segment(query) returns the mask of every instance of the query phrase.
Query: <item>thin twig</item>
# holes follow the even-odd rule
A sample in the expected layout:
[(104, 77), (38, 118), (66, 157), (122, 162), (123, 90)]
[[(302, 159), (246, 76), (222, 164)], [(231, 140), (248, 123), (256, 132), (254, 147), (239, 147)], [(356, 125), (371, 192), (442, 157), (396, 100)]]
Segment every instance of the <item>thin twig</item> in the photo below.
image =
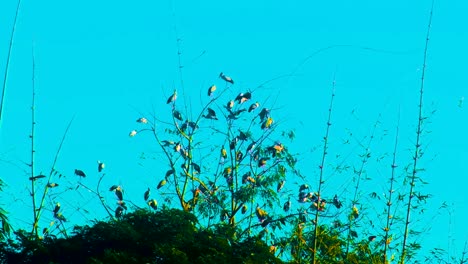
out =
[(409, 233), (409, 229), (411, 208), (413, 197), (414, 197), (413, 192), (417, 176), (417, 163), (419, 159), (421, 146), (421, 138), (423, 118), (423, 99), (424, 85), (426, 65), (427, 55), (429, 40), (430, 30), (432, 22), (434, 4), (434, 0), (432, 2), (429, 18), (428, 26), (426, 36), (424, 52), (423, 57), (423, 61), (421, 77), (421, 82), (420, 86), (418, 121), (417, 125), (416, 138), (413, 167), (411, 175), (411, 179), (409, 193), (408, 202), (406, 212), (405, 228), (402, 247), (402, 251), (400, 261), (401, 264), (404, 264), (407, 252), (407, 241)]
[(321, 163), (319, 167), (320, 171), (319, 181), (317, 194), (318, 198), (316, 211), (315, 216), (314, 225), (315, 223), (314, 232), (314, 239), (312, 257), (312, 262), (313, 264), (317, 263), (317, 249), (318, 231), (319, 215), (321, 203), (321, 189), (324, 182), (323, 179), (323, 175), (324, 169), (325, 159), (327, 155), (329, 135), (331, 123), (331, 116), (333, 107), (333, 103), (335, 95), (335, 87), (336, 81), (334, 76), (331, 97), (328, 112), (328, 117), (326, 127), (326, 132), (324, 138), (324, 145)]
[(5, 68), (3, 84), (2, 91), (2, 97), (0, 103), (0, 127), (3, 114), (3, 109), (5, 97), (7, 80), (11, 54), (13, 43), (14, 34), (17, 22), (17, 17), (18, 17), (21, 0), (19, 0), (17, 6), (12, 29), (10, 39), (9, 47), (7, 56), (7, 60)]

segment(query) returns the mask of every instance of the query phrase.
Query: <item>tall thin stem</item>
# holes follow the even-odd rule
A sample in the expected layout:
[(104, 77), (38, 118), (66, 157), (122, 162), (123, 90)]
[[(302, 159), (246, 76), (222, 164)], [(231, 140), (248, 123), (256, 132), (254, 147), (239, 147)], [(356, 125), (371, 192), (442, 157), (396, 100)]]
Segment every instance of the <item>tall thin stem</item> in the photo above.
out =
[(319, 215), (321, 203), (321, 187), (324, 182), (323, 177), (325, 160), (327, 155), (329, 134), (331, 123), (331, 118), (333, 106), (333, 103), (335, 95), (335, 86), (336, 82), (334, 77), (332, 88), (332, 92), (328, 112), (328, 116), (326, 128), (326, 132), (324, 138), (324, 146), (322, 155), (322, 159), (319, 167), (320, 171), (318, 189), (317, 194), (318, 198), (316, 211), (315, 214), (314, 240), (313, 249), (312, 262), (313, 264), (317, 263), (316, 256), (317, 258), (317, 247), (318, 233)]
[(2, 91), (2, 97), (0, 103), (0, 127), (3, 114), (3, 110), (5, 97), (7, 80), (11, 54), (13, 43), (14, 34), (17, 22), (17, 17), (18, 17), (21, 0), (19, 0), (17, 6), (12, 29), (10, 37), (9, 47), (8, 51), (6, 64), (5, 68), (3, 84)]
[(35, 177), (34, 169), (35, 147), (34, 148), (35, 128), (35, 123), (36, 125), (35, 118), (35, 64), (34, 47), (33, 43), (32, 50), (32, 92), (31, 115), (31, 136), (30, 134), (31, 142), (31, 162), (30, 166), (31, 170), (31, 191), (33, 210), (34, 227), (33, 227), (36, 237), (37, 235), (37, 225), (36, 227), (37, 221), (36, 205), (35, 188), (35, 182), (34, 175)]
[(429, 40), (430, 30), (432, 22), (434, 4), (434, 0), (432, 2), (429, 18), (428, 26), (426, 36), (424, 52), (423, 57), (423, 64), (422, 68), (419, 101), (418, 123), (417, 126), (416, 137), (415, 150), (413, 160), (414, 160), (413, 167), (411, 174), (411, 178), (408, 201), (407, 206), (406, 213), (405, 228), (402, 247), (402, 252), (400, 262), (402, 264), (404, 264), (407, 252), (407, 248), (406, 248), (408, 237), (412, 201), (414, 196), (413, 193), (417, 176), (417, 164), (419, 159), (421, 147), (421, 138), (423, 118), (423, 97), (426, 65), (427, 55)]
[(392, 215), (391, 216), (392, 195), (394, 191), (393, 189), (393, 185), (395, 181), (395, 174), (397, 166), (396, 162), (397, 150), (399, 133), (400, 113), (399, 111), (398, 118), (396, 129), (395, 141), (394, 145), (393, 158), (391, 166), (391, 176), (390, 181), (389, 194), (387, 202), (387, 214), (386, 225), (384, 229), (385, 230), (384, 243), (384, 251), (383, 255), (384, 263), (386, 263), (387, 259), (387, 252), (389, 243), (387, 243), (387, 242), (389, 238), (389, 232)]

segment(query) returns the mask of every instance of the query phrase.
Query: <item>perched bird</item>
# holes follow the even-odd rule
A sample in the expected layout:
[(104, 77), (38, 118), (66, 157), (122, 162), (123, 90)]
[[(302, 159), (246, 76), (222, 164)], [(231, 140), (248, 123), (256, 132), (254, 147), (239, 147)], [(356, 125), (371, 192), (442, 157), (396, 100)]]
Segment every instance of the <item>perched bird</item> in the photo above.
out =
[(272, 111), (266, 108), (263, 108), (259, 114), (260, 119), (263, 123), (264, 120), (270, 116), (270, 112)]
[(238, 119), (239, 115), (247, 110), (245, 109), (240, 109), (236, 111), (232, 111), (230, 110), (229, 109), (230, 113), (228, 116), (229, 119)]
[(142, 118), (138, 118), (136, 121), (136, 122), (146, 124), (148, 123), (148, 120), (144, 117), (140, 117)]
[(199, 165), (195, 163), (192, 162), (191, 164), (194, 170), (198, 173), (200, 173), (201, 169)]
[(277, 192), (280, 192), (284, 186), (285, 182), (285, 180), (283, 180), (279, 182), (277, 186)]
[(105, 168), (105, 164), (98, 160), (97, 162), (98, 164), (98, 172), (103, 172), (101, 171)]
[(259, 107), (259, 103), (257, 102), (253, 104), (249, 107), (248, 111), (249, 113), (253, 111), (257, 108)]
[(224, 149), (224, 145), (221, 150), (221, 157), (224, 159), (228, 158), (227, 157), (227, 152), (225, 148)]
[(53, 216), (55, 217), (55, 218), (63, 222), (64, 222), (68, 221), (66, 219), (62, 214), (63, 213), (59, 213)]
[(242, 183), (244, 184), (248, 182), (250, 182), (254, 183), (256, 181), (251, 177), (251, 173), (250, 171), (246, 173), (242, 176)]
[(165, 175), (166, 178), (173, 174), (174, 174), (175, 171), (172, 169), (171, 169), (167, 171)]
[(129, 208), (125, 205), (127, 204), (123, 201), (119, 200), (118, 202), (117, 200), (117, 204), (123, 208), (123, 209), (127, 210)]
[(150, 188), (148, 188), (146, 192), (145, 190), (144, 196), (144, 200), (147, 201), (149, 199), (150, 193)]
[(232, 174), (232, 168), (230, 167), (226, 167), (223, 172), (223, 175), (226, 177)]
[(47, 187), (52, 188), (60, 186), (56, 183), (49, 183), (48, 182)]
[(213, 85), (209, 87), (208, 92), (208, 96), (211, 96), (216, 89), (217, 87), (214, 85)]
[(244, 141), (248, 139), (248, 134), (239, 130), (239, 136), (237, 136), (238, 139), (242, 141)]
[(121, 187), (119, 185), (114, 191), (118, 199), (118, 200), (122, 201), (123, 199), (123, 191)]
[(248, 145), (247, 150), (248, 153), (251, 153), (254, 149), (256, 147), (256, 143), (254, 142), (252, 142), (252, 143)]
[(177, 144), (174, 146), (174, 151), (176, 152), (180, 152), (180, 151), (182, 147), (183, 146), (179, 143), (175, 143)]
[(123, 214), (124, 208), (120, 206), (118, 206), (115, 211), (115, 216), (116, 218), (120, 218)]
[(269, 117), (262, 123), (261, 127), (262, 129), (266, 129), (270, 128), (273, 123), (273, 119), (270, 117)]
[(174, 118), (175, 118), (181, 121), (183, 120), (182, 114), (178, 111), (174, 109), (173, 112), (173, 114)]
[(83, 171), (76, 169), (75, 170), (75, 175), (82, 177), (86, 177), (85, 173)]
[(235, 149), (236, 145), (237, 145), (238, 139), (236, 136), (230, 143), (230, 148), (231, 150)]
[(251, 99), (251, 93), (249, 92), (245, 93), (244, 95), (244, 93), (240, 93), (235, 99), (235, 101), (236, 101), (240, 104), (241, 104)]
[(29, 180), (34, 181), (38, 179), (45, 178), (47, 177), (44, 175), (36, 175), (38, 176), (30, 177)]
[(134, 137), (137, 133), (137, 131), (136, 130), (132, 130), (129, 134), (130, 137)]
[(351, 215), (355, 218), (354, 219), (358, 218), (359, 214), (359, 210), (355, 207), (357, 206), (353, 206)]
[(257, 203), (256, 211), (256, 215), (260, 222), (263, 222), (266, 218), (268, 215), (268, 213), (264, 210), (260, 208), (258, 204)]
[(148, 204), (152, 209), (157, 210), (158, 204), (156, 199), (153, 199), (149, 201)]
[(267, 160), (270, 158), (260, 158), (260, 160), (258, 162), (258, 166), (261, 167), (265, 166), (267, 164)]
[(376, 236), (374, 235), (372, 235), (368, 237), (368, 241), (371, 242), (375, 240), (376, 238)]
[(59, 202), (57, 202), (54, 208), (53, 213), (56, 214), (58, 213), (61, 207), (61, 206)]
[(220, 76), (220, 78), (227, 82), (232, 83), (230, 84), (234, 84), (234, 82), (232, 78), (228, 76), (225, 75), (221, 72), (219, 76)]
[(300, 187), (299, 191), (301, 192), (307, 189), (309, 189), (309, 186), (306, 184), (302, 184)]
[(161, 142), (164, 147), (165, 147), (176, 144), (177, 143), (173, 141), (163, 140)]
[(339, 200), (337, 195), (335, 194), (334, 198), (333, 199), (333, 205), (338, 209), (340, 209), (342, 205), (341, 201)]
[(245, 204), (243, 205), (241, 210), (242, 214), (245, 214), (247, 212), (248, 208)]
[(236, 156), (236, 161), (238, 161), (242, 160), (243, 156), (243, 153), (241, 151), (237, 151)]
[(166, 179), (164, 179), (160, 181), (157, 187), (157, 189), (159, 189), (164, 186), (167, 182)]
[(289, 199), (286, 203), (285, 201), (283, 208), (285, 212), (288, 212), (291, 206), (291, 202)]
[(217, 115), (216, 117), (216, 112), (212, 109), (211, 108), (207, 108), (208, 113), (207, 115), (203, 115), (203, 117), (209, 119), (218, 120)]
[(167, 104), (175, 102), (175, 101), (177, 98), (177, 92), (175, 89), (174, 92), (169, 98), (168, 97)]
[(234, 105), (234, 101), (232, 100), (228, 102), (226, 106), (227, 110), (231, 112), (232, 108), (233, 110)]

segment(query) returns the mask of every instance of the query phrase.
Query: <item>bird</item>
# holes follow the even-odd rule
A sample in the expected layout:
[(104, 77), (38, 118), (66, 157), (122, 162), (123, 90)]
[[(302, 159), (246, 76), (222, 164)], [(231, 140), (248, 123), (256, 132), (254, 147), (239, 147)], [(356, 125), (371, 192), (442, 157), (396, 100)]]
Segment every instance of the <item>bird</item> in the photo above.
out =
[(47, 177), (44, 175), (36, 175), (38, 176), (30, 177), (29, 180), (34, 181), (38, 179), (45, 178)]
[(216, 112), (212, 109), (211, 108), (207, 108), (208, 113), (207, 115), (203, 115), (203, 117), (209, 119), (218, 120), (217, 115), (216, 117)]
[(277, 192), (280, 192), (284, 186), (285, 182), (285, 180), (283, 180), (279, 182), (277, 186)]
[(252, 143), (248, 145), (247, 150), (248, 153), (251, 153), (254, 149), (256, 147), (256, 143), (254, 142), (252, 142)]
[(211, 85), (208, 90), (208, 96), (211, 96), (216, 89), (217, 87), (215, 85)]
[(173, 114), (174, 118), (175, 118), (181, 121), (183, 120), (182, 114), (178, 111), (174, 109), (173, 112)]
[(177, 98), (177, 92), (175, 89), (174, 92), (169, 98), (168, 97), (167, 104), (175, 102), (175, 101)]
[(236, 147), (238, 140), (238, 139), (236, 136), (230, 143), (230, 150), (232, 150)]
[(144, 200), (147, 201), (149, 199), (150, 193), (150, 188), (148, 188), (146, 192), (145, 190), (144, 196)]
[(228, 102), (226, 106), (227, 110), (231, 112), (232, 108), (233, 110), (234, 105), (234, 101), (232, 100)]
[(220, 76), (220, 78), (227, 82), (232, 83), (230, 84), (234, 84), (234, 82), (232, 78), (228, 76), (225, 75), (221, 72), (219, 76)]
[(130, 137), (134, 137), (137, 133), (137, 131), (136, 130), (132, 130), (129, 134)]
[(352, 214), (351, 214), (354, 218), (354, 219), (358, 218), (359, 214), (359, 210), (355, 207), (357, 206), (353, 206), (352, 210)]
[(249, 113), (253, 111), (257, 108), (259, 107), (259, 103), (257, 102), (253, 104), (249, 107), (248, 111)]
[(109, 190), (109, 191), (113, 191), (119, 187), (118, 185), (112, 185)]
[(221, 150), (221, 157), (224, 159), (228, 158), (227, 157), (227, 152), (225, 148), (224, 149), (224, 145)]
[(123, 214), (124, 208), (120, 206), (118, 206), (115, 211), (115, 217), (120, 218)]
[(306, 184), (302, 184), (300, 187), (299, 192), (301, 192), (307, 189), (309, 189), (309, 186)]
[(223, 172), (223, 175), (226, 177), (230, 175), (231, 175), (232, 171), (232, 168), (230, 167), (226, 167)]
[(140, 117), (142, 118), (138, 118), (136, 121), (136, 122), (146, 124), (148, 123), (148, 120), (144, 117)]
[(105, 168), (105, 164), (98, 160), (97, 162), (98, 164), (98, 172), (103, 172), (101, 171)]
[(199, 165), (195, 163), (192, 162), (191, 164), (194, 170), (198, 173), (200, 173), (201, 169)]
[(123, 191), (121, 187), (119, 185), (114, 191), (118, 199), (118, 200), (122, 201), (123, 199)]
[(262, 129), (266, 129), (270, 128), (273, 123), (273, 119), (270, 117), (269, 117), (262, 123), (261, 127)]
[(260, 208), (258, 204), (257, 203), (256, 211), (256, 215), (260, 222), (263, 222), (266, 218), (268, 215), (268, 213), (264, 210)]
[(236, 154), (236, 161), (240, 161), (243, 157), (243, 153), (240, 151), (239, 150)]
[(333, 205), (338, 209), (340, 209), (342, 205), (341, 201), (339, 201), (338, 197), (335, 193), (335, 195), (333, 199)]
[(173, 174), (174, 174), (175, 171), (172, 169), (171, 169), (167, 171), (165, 175), (166, 178)]
[(233, 111), (229, 110), (230, 114), (228, 116), (229, 119), (238, 119), (239, 115), (247, 110), (245, 109), (240, 109), (236, 111)]
[(166, 179), (164, 179), (160, 181), (157, 187), (157, 189), (159, 189), (164, 186), (167, 182)]
[(54, 213), (54, 215), (58, 213), (61, 207), (61, 205), (58, 201), (55, 206), (53, 211)]
[(261, 167), (266, 165), (268, 158), (260, 158), (260, 160), (258, 162), (258, 166)]
[(263, 121), (268, 117), (270, 116), (270, 112), (272, 111), (266, 108), (263, 108), (259, 114), (260, 120)]
[(54, 217), (59, 220), (63, 222), (66, 222), (67, 221), (65, 217), (61, 214), (63, 213), (57, 213), (59, 214), (55, 214)]
[(288, 212), (291, 206), (291, 201), (289, 200), (286, 202), (285, 203), (283, 207), (284, 211), (287, 212)]
[(242, 214), (245, 214), (246, 213), (248, 209), (247, 205), (243, 204), (245, 205), (243, 205), (241, 210)]
[(86, 177), (85, 173), (81, 170), (75, 169), (75, 175), (82, 177)]
[(245, 93), (244, 95), (244, 93), (240, 93), (235, 99), (235, 101), (236, 101), (240, 104), (241, 104), (251, 99), (251, 93), (249, 92)]
[(371, 242), (375, 240), (376, 238), (376, 236), (374, 235), (372, 235), (368, 237), (368, 241)]
[(48, 182), (47, 187), (52, 188), (57, 187), (60, 185), (56, 183), (49, 183)]
[(148, 204), (152, 209), (157, 210), (158, 204), (156, 199), (153, 199), (149, 201)]
[(248, 132), (246, 133), (240, 130), (239, 131), (239, 136), (237, 136), (238, 139), (242, 141), (244, 141), (248, 139)]

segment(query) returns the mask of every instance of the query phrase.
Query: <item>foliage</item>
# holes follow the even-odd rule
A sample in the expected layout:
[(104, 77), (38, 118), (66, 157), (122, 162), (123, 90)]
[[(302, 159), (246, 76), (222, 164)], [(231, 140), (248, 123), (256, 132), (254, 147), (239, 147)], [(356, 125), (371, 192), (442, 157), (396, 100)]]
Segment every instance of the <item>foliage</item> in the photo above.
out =
[(16, 232), (17, 241), (3, 242), (0, 257), (5, 263), (224, 263), (283, 263), (270, 252), (266, 244), (257, 237), (231, 243), (226, 238), (226, 234), (233, 231), (225, 226), (220, 226), (215, 230), (196, 228), (197, 220), (193, 214), (174, 209), (165, 209), (157, 212), (150, 212), (146, 210), (140, 210), (124, 215), (119, 221), (97, 222), (92, 226), (75, 227), (73, 235), (67, 238), (60, 238), (50, 235), (41, 240), (34, 237), (23, 231)]

